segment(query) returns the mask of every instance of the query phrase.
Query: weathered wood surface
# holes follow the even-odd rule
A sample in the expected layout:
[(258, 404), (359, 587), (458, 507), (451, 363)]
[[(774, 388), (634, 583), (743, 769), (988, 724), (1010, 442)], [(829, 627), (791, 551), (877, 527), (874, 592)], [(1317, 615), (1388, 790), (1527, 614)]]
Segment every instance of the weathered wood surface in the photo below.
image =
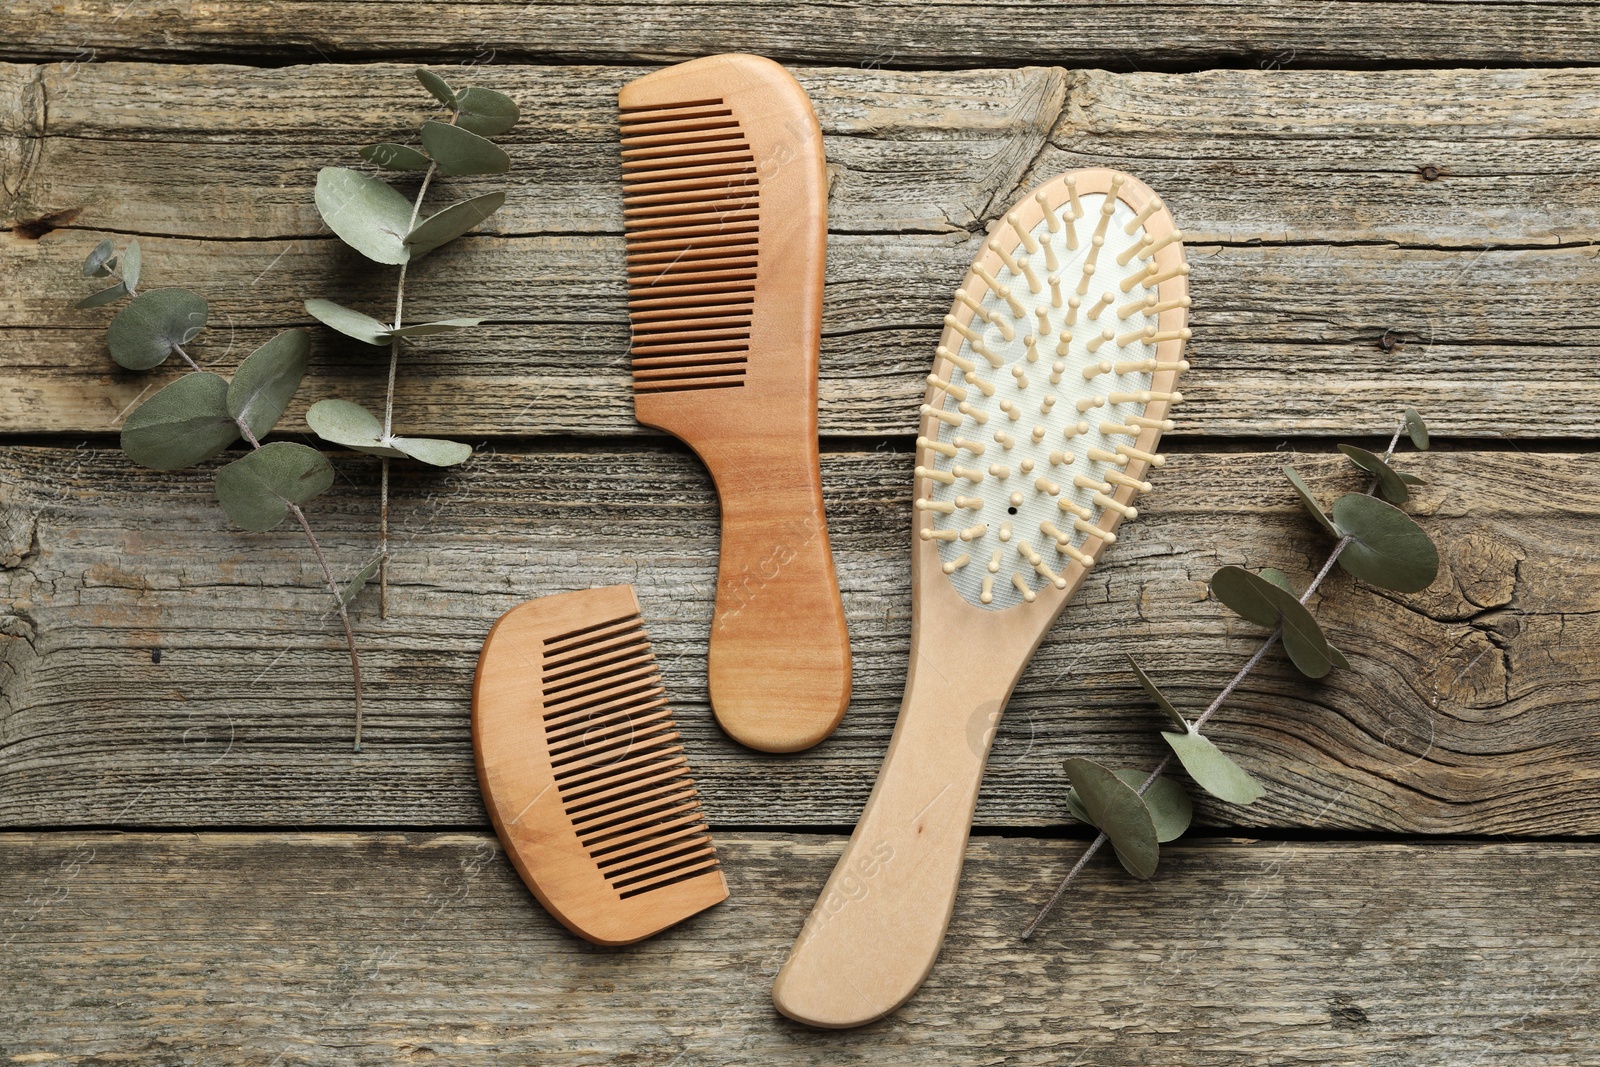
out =
[[(1390, 246), (1192, 247), (1195, 336), (1179, 419), (1183, 436), (1383, 433), (1392, 411), (1409, 404), (1423, 410), (1438, 433), (1491, 439), (1584, 436), (1594, 431), (1593, 399), (1600, 395), (1600, 354), (1591, 295), (1600, 278), (1592, 248), (1407, 252)], [(406, 302), (418, 319), (453, 313), (488, 316), (491, 325), (449, 338), (430, 337), (408, 352), (397, 396), (397, 425), (409, 432), (488, 436), (650, 436), (633, 415), (620, 238), (567, 236), (464, 240), (421, 261)], [(873, 437), (912, 433), (941, 319), (974, 248), (973, 241), (931, 236), (836, 235), (832, 240), (825, 305), (820, 418), (823, 434)], [(308, 318), (300, 301), (318, 293), (376, 312), (392, 300), (390, 273), (370, 271), (334, 240), (214, 242), (142, 238), (147, 283), (195, 286), (212, 300), (212, 326), (195, 345), (196, 355), (225, 371), (280, 328), (305, 325), (315, 331), (314, 367), (288, 420), (298, 425), (305, 404), (330, 395), (382, 406), (383, 362), (378, 350), (339, 337)], [(35, 243), (0, 233), (0, 256), (18, 269), (4, 316), (19, 326), (0, 331), (0, 428), (9, 432), (115, 433), (131, 403), (169, 375), (120, 372), (105, 353), (104, 327), (116, 310), (75, 311), (70, 300), (88, 291), (78, 266), (98, 235), (58, 231)], [(525, 294), (538, 288), (548, 296), (531, 306)], [(1398, 347), (1386, 351), (1379, 342), (1389, 330)]]
[[(10, 604), (0, 697), (0, 825), (481, 825), (484, 819), (470, 757), (466, 707), (477, 650), (494, 617), (533, 595), (602, 584), (635, 582), (711, 821), (718, 826), (851, 825), (865, 799), (899, 705), (909, 640), (909, 450), (824, 454), (826, 504), (855, 656), (855, 700), (835, 738), (798, 758), (767, 757), (738, 748), (715, 729), (704, 698), (705, 649), (717, 548), (714, 494), (697, 461), (680, 449), (488, 452), (453, 472), (404, 472), (396, 491), (390, 620), (362, 600), (358, 625), (367, 677), (366, 752), (351, 754), (348, 663), (327, 617), (312, 558), (291, 530), (256, 536), (227, 528), (206, 473), (143, 474), (114, 452), (12, 447), (0, 451), (9, 568), (0, 573), (0, 604)], [(1215, 724), (1215, 737), (1268, 785), (1268, 797), (1248, 809), (1202, 804), (1209, 824), (1448, 833), (1582, 834), (1600, 832), (1600, 744), (1592, 711), (1600, 695), (1600, 561), (1590, 549), (1600, 494), (1588, 456), (1514, 451), (1431, 453), (1404, 462), (1428, 479), (1415, 510), (1443, 547), (1444, 573), (1428, 593), (1385, 597), (1336, 576), (1316, 610), (1356, 668), (1310, 684), (1273, 656)], [(1134, 651), (1186, 707), (1201, 707), (1264, 636), (1204, 597), (1209, 573), (1224, 562), (1279, 567), (1304, 579), (1329, 548), (1278, 473), (1289, 453), (1174, 454), (1127, 533), (1082, 589), (1025, 674), (1001, 730), (977, 816), (982, 826), (1063, 825), (1064, 757), (1084, 753), (1128, 768), (1154, 765), (1160, 720), (1129, 677), (1123, 654)], [(343, 454), (339, 487), (312, 510), (337, 567), (351, 574), (374, 548), (375, 466)], [(1339, 456), (1300, 455), (1295, 462), (1329, 498), (1364, 484)]]
[[(943, 72), (826, 68), (797, 72), (817, 111), (833, 176), (829, 220), (835, 232), (947, 232), (982, 228), (1022, 190), (1072, 166), (1115, 165), (1139, 174), (1172, 203), (1181, 226), (1199, 242), (1376, 242), (1469, 248), (1584, 243), (1600, 221), (1595, 172), (1600, 163), (1600, 71), (1583, 69), (1391, 71), (1387, 72), (1212, 70), (1190, 74), (1122, 73), (1036, 68)], [(324, 231), (309, 194), (319, 166), (361, 164), (355, 148), (372, 141), (411, 135), (433, 106), (406, 64), (257, 68), (106, 63), (85, 65), (0, 65), (0, 100), (7, 101), (3, 131), (18, 162), (1, 218), (12, 222), (77, 208), (74, 225), (136, 233), (223, 238), (303, 237)], [(615, 92), (641, 68), (493, 66), (453, 76), (507, 92), (523, 107), (523, 120), (503, 139), (512, 155), (511, 196), (485, 228), (501, 234), (622, 232)], [(1430, 182), (1418, 170), (1431, 164), (1441, 175)]]
[(1205, 841), (1167, 848), (1155, 881), (1136, 884), (1112, 864), (1093, 867), (1059, 915), (1028, 944), (1014, 936), (1080, 842), (974, 838), (948, 941), (928, 983), (897, 1016), (861, 1031), (817, 1032), (781, 1019), (769, 1002), (770, 983), (843, 841), (838, 837), (728, 834), (718, 840), (732, 892), (728, 901), (649, 942), (619, 950), (597, 948), (570, 936), (537, 907), (490, 836), (466, 834), (98, 834), (0, 835), (0, 930), (8, 979), (0, 989), (0, 1050), (9, 1062), (338, 1065), (432, 1062), (457, 1064), (910, 1065), (937, 1063), (1234, 1065), (1239, 1063), (1565, 1066), (1593, 1062), (1600, 977), (1595, 958), (1598, 845), (1508, 843), (1434, 845)]
[[(1416, 403), (1443, 433), (1489, 437), (1583, 436), (1593, 428), (1586, 402), (1600, 382), (1590, 293), (1600, 278), (1591, 239), (1600, 223), (1597, 76), (1578, 71), (1150, 75), (1035, 70), (938, 74), (842, 70), (803, 73), (825, 126), (834, 174), (821, 413), (824, 434), (907, 433), (941, 315), (987, 221), (1020, 188), (1070, 166), (1106, 162), (1134, 169), (1166, 194), (1194, 238), (1195, 341), (1184, 432), (1215, 435), (1374, 432), (1395, 403)], [(300, 301), (317, 294), (377, 310), (391, 302), (392, 271), (373, 269), (321, 231), (309, 196), (318, 165), (354, 161), (354, 144), (400, 134), (422, 106), (406, 67), (262, 69), (99, 64), (75, 69), (6, 67), (12, 224), (78, 210), (70, 225), (144, 235), (148, 284), (189, 284), (205, 290), (215, 309), (207, 356), (245, 350), (278, 327), (309, 324)], [(613, 90), (636, 70), (496, 67), (481, 74), (525, 102), (511, 204), (491, 221), (494, 232), (432, 255), (414, 272), (408, 304), (415, 312), (487, 315), (494, 328), (417, 346), (399, 395), (400, 420), (431, 432), (492, 435), (639, 434), (628, 388)], [(69, 303), (86, 289), (77, 264), (99, 234), (68, 228), (33, 239), (23, 230), (0, 234), (0, 273), (15, 280), (0, 295), (0, 431), (106, 432), (149, 381), (111, 368), (99, 334), (112, 311), (74, 312)], [(318, 367), (303, 395), (371, 400), (382, 386), (371, 351), (319, 328)], [(1429, 183), (1414, 172), (1426, 161), (1451, 175)]]
[(1600, 24), (1593, 7), (1578, 1), (1504, 4), (1348, 1), (1298, 4), (1277, 0), (1080, 3), (1045, 2), (1027, 5), (886, 0), (855, 4), (735, 0), (639, 4), (493, 0), (387, 0), (383, 3), (318, 0), (167, 0), (159, 4), (106, 0), (12, 0), (0, 58), (166, 58), (227, 57), (313, 63), (334, 58), (414, 55), (467, 64), (530, 59), (672, 61), (725, 51), (754, 51), (783, 61), (864, 63), (882, 66), (950, 66), (1052, 62), (1139, 68), (1166, 65), (1471, 64), (1590, 63)]

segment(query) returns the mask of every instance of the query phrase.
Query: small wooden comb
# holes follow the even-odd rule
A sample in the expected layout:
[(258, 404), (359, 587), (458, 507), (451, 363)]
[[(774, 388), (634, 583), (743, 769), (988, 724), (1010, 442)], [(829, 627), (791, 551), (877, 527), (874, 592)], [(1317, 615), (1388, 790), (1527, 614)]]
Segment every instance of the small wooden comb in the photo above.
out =
[(621, 585), (542, 597), (505, 612), (490, 631), (480, 655), (473, 692), (472, 737), (480, 785), (497, 834), (529, 889), (558, 920), (578, 935), (603, 945), (637, 942), (727, 898), (727, 890), (663, 690), (633, 587)]
[(812, 746), (832, 732), (849, 703), (851, 662), (848, 636), (823, 511), (817, 439), (817, 384), (826, 229), (827, 186), (820, 129), (803, 89), (781, 66), (753, 55), (716, 55), (660, 70), (628, 84), (619, 92), (627, 260), (636, 418), (684, 440), (703, 461), (715, 482), (722, 508), (719, 574), (708, 660), (710, 702), (721, 726), (737, 741), (759, 750), (788, 753)]

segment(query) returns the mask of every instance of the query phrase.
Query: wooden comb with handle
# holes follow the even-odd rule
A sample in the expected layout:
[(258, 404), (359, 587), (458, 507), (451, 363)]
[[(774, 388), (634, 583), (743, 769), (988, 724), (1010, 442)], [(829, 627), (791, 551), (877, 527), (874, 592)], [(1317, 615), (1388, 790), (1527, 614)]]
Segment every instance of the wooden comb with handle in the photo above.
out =
[(912, 561), (913, 601), (910, 668), (903, 703), (883, 766), (852, 837), (776, 980), (772, 997), (783, 1014), (818, 1027), (849, 1027), (871, 1022), (897, 1009), (914, 993), (935, 963), (952, 911), (974, 807), (990, 745), (1013, 688), (1043, 637), (1125, 520), (1136, 517), (1133, 495), (1150, 490), (1144, 474), (1165, 462), (1155, 451), (1177, 394), (1190, 302), (1181, 236), (1160, 197), (1130, 175), (1101, 168), (1058, 176), (1016, 203), (996, 225), (956, 293), (928, 382), (916, 452)]
[(473, 691), (472, 738), (481, 789), (495, 830), (524, 882), (550, 913), (575, 933), (599, 944), (620, 945), (643, 939), (726, 898), (727, 891), (667, 703), (633, 587), (624, 585), (553, 595), (527, 602), (505, 613), (491, 629), (480, 655)]
[(706, 465), (716, 485), (722, 512), (718, 583), (708, 658), (710, 703), (722, 728), (742, 744), (774, 753), (803, 750), (831, 734), (849, 703), (851, 662), (848, 636), (823, 511), (817, 439), (817, 383), (826, 228), (827, 188), (820, 129), (803, 89), (781, 66), (757, 56), (715, 55), (651, 73), (620, 90), (625, 225), (636, 417), (687, 442)]

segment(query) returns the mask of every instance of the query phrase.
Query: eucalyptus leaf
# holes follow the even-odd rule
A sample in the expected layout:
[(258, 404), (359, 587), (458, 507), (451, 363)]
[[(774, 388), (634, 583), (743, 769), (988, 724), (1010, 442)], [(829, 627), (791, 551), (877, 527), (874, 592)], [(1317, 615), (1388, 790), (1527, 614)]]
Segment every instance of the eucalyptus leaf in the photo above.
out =
[(1302, 477), (1292, 466), (1285, 465), (1282, 469), (1306, 508), (1329, 533), (1337, 533), (1331, 520), (1318, 503)]
[(432, 160), (422, 152), (409, 146), (385, 142), (365, 146), (360, 149), (360, 156), (382, 169), (402, 171), (426, 170)]
[(1153, 817), (1145, 802), (1136, 791), (1103, 766), (1082, 757), (1065, 760), (1066, 771), (1090, 821), (1108, 836), (1125, 868), (1137, 877), (1148, 879), (1155, 873), (1159, 857), (1159, 845)]
[(454, 318), (405, 326), (397, 330), (389, 331), (389, 335), (395, 337), (408, 337), (430, 335), (454, 331), (479, 325), (483, 320), (479, 318)]
[(121, 447), (133, 462), (159, 471), (180, 469), (220, 454), (239, 438), (239, 428), (227, 409), (228, 382), (219, 375), (209, 372), (192, 372), (170, 383), (133, 411), (125, 422), (121, 435)]
[[(1192, 821), (1192, 804), (1182, 785), (1163, 775), (1155, 780), (1142, 796), (1151, 815), (1158, 841), (1164, 843), (1177, 839), (1186, 831)], [(1085, 823), (1093, 824), (1075, 789), (1068, 789), (1067, 806), (1074, 817)], [(1148, 776), (1146, 773), (1132, 770), (1119, 770), (1115, 772), (1118, 779), (1137, 791)]]
[(1275, 568), (1262, 568), (1259, 573), (1262, 578), (1281, 589), (1293, 595), (1298, 596), (1288, 575), (1284, 572)]
[(137, 240), (131, 240), (129, 244), (118, 260), (118, 271), (125, 286), (131, 291), (136, 291), (142, 264), (142, 254)]
[(410, 255), (420, 256), (452, 240), (471, 229), (488, 217), (503, 204), (505, 196), (503, 190), (460, 201), (445, 208), (422, 222), (405, 237), (405, 245)]
[(114, 243), (109, 239), (104, 239), (89, 253), (84, 262), (82, 270), (84, 277), (104, 277), (110, 274), (110, 268), (109, 264), (114, 254)]
[(1328, 654), (1334, 666), (1344, 670), (1351, 670), (1352, 668), (1350, 663), (1344, 654), (1335, 646), (1328, 644)]
[(1405, 426), (1413, 445), (1420, 451), (1427, 451), (1430, 446), (1429, 431), (1421, 415), (1413, 408), (1407, 407), (1404, 412)]
[(460, 111), (456, 124), (474, 133), (488, 137), (506, 132), (518, 121), (519, 113), (517, 106), (511, 98), (497, 91), (469, 86), (456, 94), (456, 107)]
[(439, 165), (440, 173), (446, 176), (460, 176), (504, 173), (510, 169), (509, 156), (490, 140), (455, 125), (436, 121), (427, 121), (421, 128), (422, 143), (429, 156)]
[(1351, 539), (1339, 557), (1339, 564), (1352, 576), (1377, 586), (1399, 592), (1417, 592), (1431, 585), (1438, 573), (1438, 553), (1430, 538), (1411, 518), (1392, 505), (1363, 494), (1350, 493), (1335, 500), (1333, 518), (1340, 534)]
[(346, 243), (371, 260), (386, 264), (406, 263), (412, 254), (405, 240), (412, 219), (413, 205), (386, 183), (348, 168), (326, 167), (319, 172), (315, 195), (316, 206), (327, 225)]
[(471, 456), (473, 447), (464, 443), (438, 439), (394, 436), (387, 442), (410, 457), (428, 464), (441, 467), (459, 465)]
[(386, 345), (390, 338), (390, 326), (368, 315), (323, 299), (309, 299), (304, 302), (305, 308), (312, 316), (331, 328), (345, 335), (372, 345)]
[(1154, 682), (1130, 654), (1125, 654), (1141, 686), (1147, 694), (1178, 727), (1186, 730), (1189, 723), (1161, 691)]
[(1295, 667), (1310, 678), (1324, 677), (1333, 666), (1326, 639), (1316, 621), (1293, 593), (1260, 576), (1240, 568), (1231, 566), (1219, 569), (1211, 578), (1211, 590), (1217, 598), (1237, 613), (1249, 620), (1263, 626), (1282, 625), (1282, 638), (1286, 652)]
[(419, 68), (415, 72), (420, 83), (441, 103), (453, 110), (458, 106), (456, 95), (442, 77), (428, 70)]
[(383, 436), (382, 424), (376, 417), (358, 404), (338, 399), (325, 399), (313, 404), (306, 414), (306, 422), (323, 440), (369, 454), (392, 457), (403, 457), (407, 454), (395, 447), (379, 443)]
[(1405, 482), (1398, 473), (1382, 458), (1371, 452), (1353, 445), (1341, 444), (1337, 448), (1359, 468), (1372, 474), (1377, 478), (1379, 490), (1385, 498), (1396, 504), (1404, 503), (1409, 497), (1409, 491)]
[(373, 558), (344, 586), (339, 595), (339, 606), (348, 607), (360, 593), (364, 587), (379, 571), (382, 561), (382, 555)]
[(216, 487), (219, 500), (231, 520), (248, 530), (264, 532), (278, 525), (287, 515), (289, 505), (302, 503), (326, 491), (333, 482), (334, 472), (330, 462), (315, 449), (295, 442), (274, 442), (255, 450), (223, 467), (217, 474)]
[(1244, 805), (1252, 803), (1264, 795), (1265, 789), (1240, 766), (1220, 751), (1210, 740), (1193, 729), (1183, 734), (1163, 732), (1162, 736), (1173, 750), (1195, 783), (1212, 795), (1226, 802)]
[(128, 289), (123, 283), (119, 282), (112, 286), (98, 291), (76, 302), (75, 308), (86, 309), (104, 305), (117, 301), (128, 294)]
[(1415, 486), (1427, 484), (1424, 480), (1416, 475), (1400, 471), (1399, 476), (1404, 483), (1409, 486)]
[(204, 328), (208, 313), (207, 303), (199, 294), (180, 288), (162, 288), (141, 293), (114, 317), (108, 329), (107, 344), (113, 359), (121, 366), (136, 370), (150, 369), (163, 363), (177, 347), (187, 343)]
[(298, 388), (307, 368), (310, 349), (309, 337), (303, 330), (289, 330), (278, 334), (253, 352), (241, 364), (228, 387), (227, 402), (230, 415), (245, 424), (258, 440), (270, 432)]

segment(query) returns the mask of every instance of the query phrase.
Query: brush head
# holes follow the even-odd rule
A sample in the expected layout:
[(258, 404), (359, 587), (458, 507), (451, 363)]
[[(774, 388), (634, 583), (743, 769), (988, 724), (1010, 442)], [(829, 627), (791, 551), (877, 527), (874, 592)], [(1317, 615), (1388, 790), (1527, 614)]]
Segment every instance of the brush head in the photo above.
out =
[(938, 563), (964, 601), (983, 609), (999, 610), (1046, 599), (1058, 607), (1114, 538), (1118, 523), (1137, 514), (1133, 496), (1147, 489), (1146, 472), (1164, 461), (1155, 452), (1170, 406), (1182, 400), (1175, 387), (1188, 334), (1187, 264), (1170, 212), (1147, 186), (1126, 174), (1096, 168), (1063, 175), (1030, 192), (996, 223), (955, 298), (929, 382), (918, 439), (915, 504), (919, 539), (937, 546)]
[(475, 679), (472, 718), (474, 749), (485, 802), (501, 840), (529, 888), (563, 925), (599, 944), (624, 944), (644, 938), (727, 897), (727, 890), (667, 702), (632, 586), (618, 586), (550, 596), (523, 604), (500, 617), (485, 643)]

